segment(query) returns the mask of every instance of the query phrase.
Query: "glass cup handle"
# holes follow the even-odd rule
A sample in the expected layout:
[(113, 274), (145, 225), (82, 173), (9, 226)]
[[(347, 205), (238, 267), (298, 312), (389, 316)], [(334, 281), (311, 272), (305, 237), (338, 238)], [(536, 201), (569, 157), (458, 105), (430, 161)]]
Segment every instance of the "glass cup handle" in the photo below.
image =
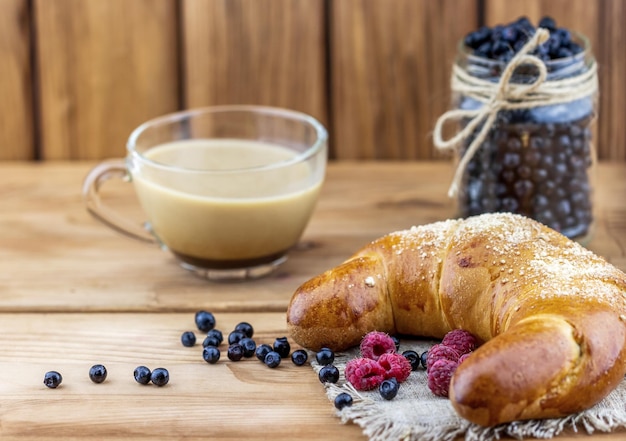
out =
[(113, 178), (122, 179), (130, 183), (130, 177), (123, 159), (115, 159), (102, 162), (95, 167), (89, 172), (84, 181), (82, 191), (87, 209), (94, 217), (109, 227), (130, 237), (136, 239), (146, 242), (157, 244), (156, 238), (140, 225), (133, 222), (122, 216), (102, 202), (99, 192), (102, 185), (107, 181)]

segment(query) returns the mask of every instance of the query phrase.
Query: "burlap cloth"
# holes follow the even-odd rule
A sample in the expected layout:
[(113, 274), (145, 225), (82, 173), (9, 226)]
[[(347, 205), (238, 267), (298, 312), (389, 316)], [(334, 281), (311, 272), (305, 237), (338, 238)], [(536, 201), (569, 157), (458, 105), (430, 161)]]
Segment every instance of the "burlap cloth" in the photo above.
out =
[[(398, 394), (393, 400), (387, 401), (381, 398), (377, 390), (358, 393), (345, 379), (344, 368), (347, 361), (360, 355), (357, 348), (336, 355), (335, 364), (339, 369), (341, 375), (338, 384), (325, 384), (326, 392), (332, 406), (335, 397), (342, 392), (349, 392), (353, 397), (354, 401), (352, 406), (336, 412), (344, 423), (352, 422), (360, 426), (367, 437), (373, 441), (386, 440), (410, 440), (431, 441), (464, 439), (468, 441), (490, 441), (509, 436), (517, 439), (530, 438), (552, 438), (567, 429), (592, 433), (596, 431), (609, 432), (626, 427), (626, 381), (622, 381), (618, 388), (594, 407), (583, 412), (558, 419), (534, 420), (509, 423), (490, 428), (482, 427), (471, 423), (457, 416), (448, 399), (435, 396), (428, 388), (426, 371), (421, 369), (412, 372), (407, 381), (401, 384)], [(403, 340), (400, 347), (400, 352), (411, 349), (421, 353), (429, 348), (435, 341)], [(316, 374), (321, 367), (313, 359), (312, 366)]]

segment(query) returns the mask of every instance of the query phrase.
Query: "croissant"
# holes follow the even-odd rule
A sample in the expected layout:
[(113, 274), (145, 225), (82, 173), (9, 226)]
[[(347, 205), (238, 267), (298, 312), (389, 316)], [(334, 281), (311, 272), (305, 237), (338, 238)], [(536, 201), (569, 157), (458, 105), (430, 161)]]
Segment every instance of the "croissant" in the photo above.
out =
[(560, 417), (589, 408), (610, 393), (623, 378), (626, 370), (626, 275), (606, 261), (552, 229), (523, 216), (501, 213), (480, 215), (462, 220), (448, 220), (392, 233), (370, 243), (342, 264), (304, 283), (294, 293), (287, 310), (287, 326), (293, 341), (314, 351), (326, 346), (338, 351), (357, 345), (365, 334), (374, 330), (395, 334), (441, 338), (451, 330), (459, 328), (470, 332), (485, 342), (462, 363), (453, 374), (449, 395), (456, 412), (467, 420), (485, 426), (526, 419)]

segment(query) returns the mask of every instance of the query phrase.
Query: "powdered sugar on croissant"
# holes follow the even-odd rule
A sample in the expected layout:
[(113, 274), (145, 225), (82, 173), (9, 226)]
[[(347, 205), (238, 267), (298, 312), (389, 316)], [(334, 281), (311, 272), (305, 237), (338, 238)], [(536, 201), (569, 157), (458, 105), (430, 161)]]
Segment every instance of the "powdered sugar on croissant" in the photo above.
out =
[(325, 346), (340, 350), (357, 345), (365, 333), (375, 331), (441, 338), (452, 329), (465, 329), (486, 342), (454, 372), (450, 390), (451, 403), (460, 415), (478, 424), (491, 425), (521, 419), (556, 417), (578, 412), (595, 404), (617, 386), (626, 373), (626, 275), (590, 251), (535, 221), (514, 214), (488, 214), (461, 220), (449, 220), (389, 234), (367, 245), (344, 263), (304, 283), (293, 295), (287, 314), (287, 323), (292, 339), (313, 350)]

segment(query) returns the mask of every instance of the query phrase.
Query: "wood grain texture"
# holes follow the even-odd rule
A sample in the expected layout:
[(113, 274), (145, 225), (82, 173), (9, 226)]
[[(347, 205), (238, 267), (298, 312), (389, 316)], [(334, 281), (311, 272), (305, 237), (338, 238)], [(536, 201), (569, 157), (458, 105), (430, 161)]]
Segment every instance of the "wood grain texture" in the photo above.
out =
[(450, 107), (449, 77), (458, 39), (477, 26), (477, 2), (473, 0), (454, 1), (402, 0), (387, 2), (376, 0), (346, 0), (331, 2), (331, 45), (330, 50), (332, 86), (331, 91), (333, 123), (332, 143), (336, 157), (340, 159), (425, 159), (437, 156), (430, 137), (436, 118)]
[(626, 78), (626, 33), (624, 29), (624, 23), (626, 19), (626, 5), (620, 0), (593, 1), (583, 0), (527, 0), (523, 1), (485, 0), (485, 14), (486, 24), (491, 26), (496, 24), (509, 22), (525, 14), (535, 25), (542, 16), (547, 15), (554, 17), (558, 25), (585, 34), (589, 39), (599, 67), (598, 73), (600, 85), (597, 127), (595, 135), (597, 152), (599, 159), (621, 161), (626, 160), (626, 127), (623, 123), (623, 116), (626, 109), (626, 90), (624, 78)]
[[(208, 365), (202, 358), (201, 341), (191, 348), (182, 347), (179, 335), (186, 330), (196, 331), (192, 313), (182, 314), (0, 314), (2, 333), (0, 337), (0, 368), (7, 381), (1, 382), (0, 433), (2, 439), (28, 440), (107, 439), (123, 440), (128, 439), (190, 440), (211, 439), (258, 439), (291, 440), (296, 439), (365, 440), (357, 426), (342, 426), (334, 416), (321, 384), (309, 366), (296, 367), (287, 359), (277, 369), (269, 369), (254, 358), (231, 363), (226, 357), (226, 345), (222, 346), (222, 357), (216, 365)], [(255, 341), (273, 344), (274, 339), (286, 335), (283, 313), (231, 314), (216, 314), (217, 324), (226, 334), (241, 320), (249, 321), (255, 328)], [(132, 371), (140, 364), (150, 368), (165, 367), (170, 372), (170, 382), (164, 387), (136, 384)], [(96, 363), (104, 364), (108, 371), (107, 379), (101, 384), (93, 384), (88, 377), (89, 368)], [(43, 384), (44, 372), (55, 369), (63, 375), (63, 382), (58, 389), (47, 389)]]
[(307, 113), (318, 119), (324, 124), (328, 124), (327, 103), (324, 0), (182, 0), (182, 17), (185, 82), (184, 99), (187, 107), (227, 104), (256, 104), (290, 108)]
[(177, 23), (176, 2), (169, 0), (52, 0), (35, 0), (35, 23), (37, 30), (38, 81), (41, 94), (41, 150), (43, 159), (82, 159), (121, 156), (125, 155), (125, 142), (132, 129), (147, 119), (178, 109)]
[(626, 162), (626, 124), (624, 124), (624, 117), (626, 113), (626, 2), (618, 0), (602, 2), (601, 30), (598, 44), (594, 49), (598, 54), (600, 70), (601, 91), (600, 100), (600, 130), (597, 142), (600, 157), (609, 160)]
[(28, 6), (28, 0), (3, 0), (0, 4), (0, 98), (0, 154), (0, 160), (32, 159), (35, 157), (33, 109), (32, 69), (30, 57), (30, 12)]

